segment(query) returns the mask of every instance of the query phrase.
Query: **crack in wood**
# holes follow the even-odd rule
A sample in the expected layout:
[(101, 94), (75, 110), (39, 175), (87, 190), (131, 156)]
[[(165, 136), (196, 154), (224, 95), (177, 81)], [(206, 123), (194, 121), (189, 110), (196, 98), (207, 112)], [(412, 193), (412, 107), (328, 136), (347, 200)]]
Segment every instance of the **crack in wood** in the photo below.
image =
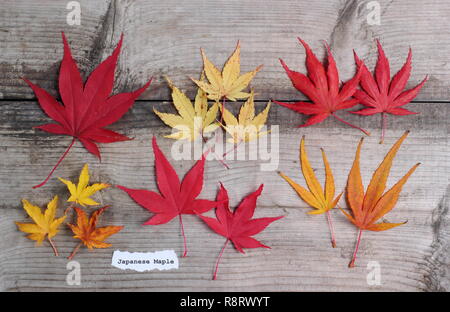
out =
[(450, 185), (449, 185), (439, 204), (433, 212), (432, 216), (433, 242), (431, 246), (431, 255), (426, 259), (427, 267), (429, 272), (424, 276), (424, 281), (427, 291), (434, 291), (445, 292), (450, 291), (450, 218), (449, 214), (450, 198)]

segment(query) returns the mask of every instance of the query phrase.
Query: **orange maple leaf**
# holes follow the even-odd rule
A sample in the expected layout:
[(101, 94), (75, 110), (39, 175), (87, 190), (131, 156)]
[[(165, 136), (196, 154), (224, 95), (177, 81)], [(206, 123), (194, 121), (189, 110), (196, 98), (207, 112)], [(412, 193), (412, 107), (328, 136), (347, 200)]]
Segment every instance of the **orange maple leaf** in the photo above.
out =
[(97, 224), (98, 218), (105, 210), (109, 206), (105, 206), (93, 212), (90, 218), (88, 218), (85, 212), (81, 209), (75, 206), (74, 208), (77, 214), (77, 225), (69, 224), (68, 225), (71, 229), (75, 235), (73, 237), (81, 240), (81, 242), (77, 245), (72, 253), (67, 259), (72, 259), (78, 250), (81, 246), (83, 244), (90, 249), (97, 248), (107, 248), (113, 245), (103, 242), (106, 238), (118, 232), (124, 228), (123, 226), (109, 226), (97, 228)]
[(343, 193), (343, 192), (335, 197), (335, 189), (334, 178), (324, 150), (322, 148), (322, 154), (325, 170), (325, 188), (323, 189), (318, 180), (309, 162), (305, 146), (305, 136), (303, 136), (300, 145), (300, 161), (302, 172), (309, 190), (309, 191), (292, 180), (292, 179), (280, 172), (279, 171), (280, 176), (286, 180), (294, 189), (303, 200), (310, 206), (315, 209), (307, 213), (311, 214), (321, 214), (326, 213), (328, 223), (331, 235), (331, 243), (333, 248), (336, 248), (336, 243), (332, 221), (330, 211), (332, 209), (337, 205)]
[(398, 198), (403, 186), (411, 175), (421, 163), (416, 163), (391, 189), (384, 193), (387, 181), (393, 160), (402, 143), (409, 133), (407, 130), (402, 136), (392, 147), (373, 175), (365, 194), (360, 171), (359, 159), (363, 138), (359, 143), (353, 165), (349, 174), (347, 185), (347, 202), (352, 212), (352, 216), (342, 209), (341, 210), (352, 223), (359, 228), (358, 238), (351, 262), (349, 263), (349, 267), (354, 267), (361, 236), (362, 230), (377, 231), (382, 231), (390, 229), (406, 223), (407, 222), (397, 223), (375, 223), (381, 218), (393, 209), (397, 202)]

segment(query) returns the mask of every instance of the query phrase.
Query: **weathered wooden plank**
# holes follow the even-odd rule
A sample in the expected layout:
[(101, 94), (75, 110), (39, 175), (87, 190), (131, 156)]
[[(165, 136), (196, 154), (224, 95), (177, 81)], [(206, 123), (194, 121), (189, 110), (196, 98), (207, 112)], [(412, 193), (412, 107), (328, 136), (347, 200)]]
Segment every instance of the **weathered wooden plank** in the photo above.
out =
[[(69, 138), (45, 135), (30, 128), (47, 119), (34, 101), (18, 102), (1, 102), (0, 129), (0, 149), (3, 153), (0, 168), (0, 190), (2, 194), (0, 232), (3, 238), (0, 242), (0, 290), (150, 290), (154, 291), (189, 290), (204, 291), (219, 290), (253, 291), (272, 290), (300, 291), (311, 290), (366, 290), (370, 291), (449, 290), (448, 257), (448, 173), (450, 165), (448, 143), (448, 104), (412, 104), (411, 109), (419, 111), (419, 115), (401, 118), (391, 122), (385, 145), (378, 144), (379, 117), (348, 116), (348, 120), (370, 130), (374, 135), (366, 139), (362, 153), (361, 167), (365, 184), (392, 143), (408, 128), (412, 131), (396, 158), (389, 182), (393, 185), (416, 161), (424, 163), (407, 183), (396, 207), (387, 217), (389, 221), (408, 220), (408, 224), (393, 230), (379, 233), (364, 233), (356, 269), (349, 270), (346, 266), (353, 250), (356, 230), (337, 210), (333, 211), (338, 243), (337, 249), (331, 249), (325, 216), (306, 216), (307, 207), (275, 171), (261, 171), (259, 166), (263, 161), (227, 161), (231, 168), (227, 170), (216, 161), (208, 161), (206, 172), (206, 183), (202, 197), (213, 198), (217, 190), (217, 182), (222, 181), (229, 190), (233, 205), (263, 182), (266, 186), (258, 204), (256, 217), (283, 215), (287, 216), (256, 237), (271, 246), (272, 250), (250, 250), (244, 256), (229, 248), (222, 262), (218, 281), (210, 281), (215, 259), (224, 241), (194, 217), (186, 216), (185, 221), (190, 253), (188, 258), (182, 260), (178, 271), (140, 273), (115, 269), (110, 264), (113, 249), (100, 250), (90, 253), (83, 249), (77, 258), (82, 268), (82, 285), (78, 287), (65, 284), (67, 259), (53, 257), (48, 246), (37, 248), (16, 229), (13, 221), (26, 220), (19, 201), (23, 197), (38, 204), (44, 204), (55, 194), (60, 195), (62, 204), (67, 195), (62, 184), (54, 178), (43, 189), (31, 190), (48, 172), (69, 143)], [(161, 137), (170, 132), (151, 111), (153, 106), (168, 110), (165, 103), (138, 102), (124, 118), (114, 125), (114, 129), (135, 137), (132, 141), (102, 145), (103, 158), (100, 164), (78, 144), (54, 175), (75, 179), (84, 162), (90, 163), (93, 180), (142, 188), (156, 189), (150, 138), (155, 134), (163, 151), (169, 156), (172, 142)], [(361, 133), (331, 120), (307, 129), (292, 128), (303, 121), (302, 117), (275, 106), (270, 115), (269, 125), (280, 125), (280, 163), (278, 168), (304, 184), (298, 162), (298, 144), (302, 134), (306, 135), (308, 152), (319, 179), (324, 179), (319, 147), (325, 148), (336, 178), (337, 190), (343, 189)], [(109, 239), (118, 250), (149, 251), (174, 248), (179, 255), (183, 247), (178, 222), (152, 227), (140, 226), (151, 215), (117, 189), (104, 190), (97, 199), (112, 206), (103, 219), (104, 224), (124, 224), (125, 230)], [(369, 286), (366, 281), (368, 261), (378, 261), (381, 266), (382, 286)], [(61, 253), (67, 256), (76, 243), (65, 228), (56, 240)], [(184, 174), (194, 161), (173, 161), (177, 172)]]
[[(112, 249), (80, 252), (76, 259), (81, 265), (82, 283), (79, 287), (67, 285), (65, 280), (68, 272), (66, 268), (67, 259), (53, 256), (49, 247), (34, 248), (32, 243), (16, 232), (13, 221), (23, 219), (23, 213), (19, 210), (8, 209), (2, 216), (1, 225), (3, 238), (9, 244), (2, 247), (2, 290), (62, 290), (69, 289), (92, 290), (201, 291), (345, 291), (363, 290), (374, 291), (411, 291), (426, 288), (423, 278), (426, 271), (430, 232), (429, 224), (420, 225), (416, 224), (406, 226), (390, 233), (367, 233), (362, 243), (357, 268), (350, 270), (347, 265), (352, 252), (356, 231), (336, 210), (333, 214), (337, 222), (338, 246), (335, 250), (330, 246), (325, 218), (306, 216), (303, 208), (292, 208), (287, 212), (279, 207), (259, 207), (255, 216), (287, 215), (283, 220), (270, 226), (258, 239), (271, 246), (271, 250), (250, 250), (243, 255), (230, 248), (226, 249), (217, 281), (211, 281), (215, 258), (224, 242), (222, 238), (214, 234), (196, 218), (189, 216), (184, 218), (190, 251), (188, 257), (180, 259), (180, 269), (175, 271), (142, 273), (118, 270), (110, 266)], [(109, 240), (117, 249), (135, 251), (174, 249), (179, 255), (182, 251), (182, 240), (177, 222), (152, 228), (139, 225), (149, 216), (130, 201), (124, 201), (119, 205), (115, 204), (113, 209), (101, 220), (106, 224), (125, 224), (125, 230)], [(367, 270), (366, 266), (369, 261), (379, 261), (381, 268), (382, 286), (368, 286), (366, 280)], [(61, 255), (69, 255), (76, 243), (65, 228), (56, 240)], [(425, 219), (428, 214), (415, 213)], [(406, 209), (402, 203), (398, 209)], [(115, 190), (115, 196), (122, 196)], [(402, 219), (406, 216), (395, 216)]]
[(219, 65), (223, 64), (240, 38), (242, 45), (242, 71), (248, 71), (260, 64), (265, 65), (252, 84), (258, 93), (258, 98), (297, 99), (303, 97), (291, 86), (277, 59), (281, 57), (293, 68), (305, 71), (303, 50), (296, 41), (296, 37), (300, 36), (310, 43), (319, 56), (323, 58), (324, 50), (321, 40), (327, 40), (331, 45), (343, 80), (348, 79), (354, 72), (353, 49), (372, 67), (376, 60), (375, 38), (380, 38), (391, 61), (391, 68), (393, 72), (399, 69), (405, 60), (409, 46), (413, 48), (413, 69), (409, 86), (413, 86), (429, 74), (430, 79), (418, 96), (419, 100), (444, 100), (449, 98), (449, 71), (450, 57), (447, 52), (450, 41), (446, 31), (448, 27), (447, 18), (450, 13), (450, 5), (444, 0), (379, 1), (381, 10), (380, 25), (369, 25), (367, 17), (371, 10), (367, 8), (368, 1), (301, 1), (279, 0), (275, 6), (271, 0), (225, 0), (206, 2), (201, 0), (183, 1), (106, 1), (82, 1), (82, 25), (74, 27), (66, 24), (66, 4), (53, 1), (41, 1), (37, 3), (29, 1), (4, 1), (0, 15), (0, 51), (1, 58), (0, 83), (0, 98), (33, 98), (32, 91), (18, 78), (24, 75), (55, 93), (57, 72), (62, 55), (62, 48), (59, 31), (66, 31), (71, 43), (74, 54), (84, 72), (88, 73), (113, 49), (122, 31), (125, 35), (125, 45), (120, 58), (117, 76), (116, 91), (130, 90), (142, 85), (152, 76), (156, 78), (151, 88), (143, 95), (144, 99), (166, 100), (170, 96), (162, 75), (169, 75), (178, 86), (193, 92), (194, 86), (187, 76), (198, 77), (202, 65), (199, 48), (203, 47), (212, 61)]
[[(69, 37), (73, 52), (81, 70), (89, 72), (101, 61), (104, 44), (113, 38), (99, 37), (107, 33), (109, 27), (114, 27), (113, 23), (108, 14), (111, 8), (109, 0), (90, 1), (84, 0), (80, 1), (82, 18), (80, 26), (71, 26), (67, 24), (66, 18), (70, 10), (66, 9), (68, 1), (51, 1), (4, 0), (0, 12), (0, 98), (16, 98), (21, 99), (34, 97), (30, 89), (20, 78), (25, 77), (29, 79), (55, 94), (57, 86), (57, 75), (62, 57), (62, 45), (61, 32), (65, 31)], [(113, 44), (117, 44), (115, 39)]]

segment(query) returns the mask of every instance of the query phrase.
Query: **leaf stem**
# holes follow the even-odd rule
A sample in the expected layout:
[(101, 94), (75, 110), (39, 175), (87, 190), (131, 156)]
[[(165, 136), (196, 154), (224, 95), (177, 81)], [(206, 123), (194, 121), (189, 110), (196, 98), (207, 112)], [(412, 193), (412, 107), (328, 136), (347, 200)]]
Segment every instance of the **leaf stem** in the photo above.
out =
[(235, 151), (239, 145), (244, 141), (242, 140), (241, 140), (236, 144), (234, 144), (233, 148), (230, 150), (226, 152), (222, 155), (223, 158), (230, 153)]
[(352, 258), (352, 259), (348, 266), (350, 268), (354, 267), (355, 265), (356, 256), (357, 254), (361, 239), (362, 231), (362, 229), (359, 229), (358, 236), (354, 252)]
[(383, 144), (384, 142), (385, 132), (387, 124), (387, 118), (386, 113), (383, 112), (381, 113), (382, 117), (382, 128), (380, 144)]
[(229, 241), (229, 239), (227, 239), (219, 254), (219, 255), (216, 261), (215, 269), (213, 277), (213, 280), (215, 280), (217, 279), (218, 267), (224, 251)]
[(73, 201), (66, 209), (64, 212), (64, 216), (65, 215), (72, 209), (74, 209), (72, 208), (76, 205), (75, 204)]
[(359, 130), (361, 131), (368, 136), (370, 136), (370, 132), (367, 131), (361, 128), (346, 121), (339, 117), (333, 113), (331, 115), (341, 122), (349, 126)]
[(226, 98), (224, 95), (221, 105), (221, 115), (220, 124), (223, 124), (223, 115), (225, 104)]
[[(227, 170), (230, 169), (228, 165), (224, 162), (224, 160), (219, 158), (219, 156), (215, 151), (215, 149), (213, 152), (215, 156), (215, 159), (224, 166)], [(204, 133), (201, 133), (202, 139), (205, 145), (207, 142), (207, 141), (203, 134)], [(211, 147), (207, 150), (210, 151), (212, 150), (212, 147)]]
[(55, 256), (59, 256), (58, 250), (57, 249), (54, 243), (51, 238), (50, 239), (47, 235), (47, 238), (53, 250)]
[(74, 137), (72, 141), (72, 142), (60, 158), (47, 177), (44, 181), (39, 184), (32, 187), (33, 189), (41, 187), (47, 183), (53, 173), (62, 161), (66, 156), (74, 144), (76, 139)]
[(331, 235), (331, 243), (333, 248), (336, 248), (336, 241), (335, 237), (334, 228), (332, 221), (330, 210), (329, 209), (326, 213), (327, 220), (329, 228)]
[(70, 255), (69, 255), (67, 259), (72, 260), (75, 255), (78, 251), (81, 246), (82, 246), (82, 242), (80, 242), (74, 249)]
[(187, 249), (186, 237), (185, 234), (184, 227), (181, 214), (179, 214), (179, 219), (181, 227), (181, 233), (183, 237), (184, 247), (184, 252), (182, 257), (186, 257), (187, 255), (188, 250)]

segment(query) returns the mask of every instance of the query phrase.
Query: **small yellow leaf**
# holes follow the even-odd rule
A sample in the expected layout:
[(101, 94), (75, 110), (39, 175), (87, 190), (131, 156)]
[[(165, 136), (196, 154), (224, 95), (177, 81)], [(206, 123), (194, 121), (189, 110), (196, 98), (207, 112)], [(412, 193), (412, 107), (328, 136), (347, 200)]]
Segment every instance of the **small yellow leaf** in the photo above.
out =
[(200, 137), (201, 139), (205, 133), (214, 131), (219, 125), (215, 122), (218, 110), (218, 105), (216, 102), (208, 109), (208, 100), (205, 92), (199, 88), (193, 105), (187, 96), (176, 87), (173, 84), (168, 78), (166, 78), (172, 91), (172, 95), (173, 103), (180, 115), (166, 113), (162, 113), (154, 109), (155, 114), (157, 114), (164, 123), (174, 129), (179, 130), (180, 131), (165, 136), (165, 137), (178, 140), (187, 140), (194, 141)]
[(53, 237), (59, 232), (58, 228), (65, 219), (67, 217), (65, 216), (55, 219), (58, 197), (56, 196), (48, 203), (47, 208), (43, 214), (41, 208), (37, 207), (26, 200), (22, 200), (23, 208), (35, 223), (25, 223), (15, 222), (19, 230), (30, 235), (26, 236), (32, 240), (36, 241), (39, 246), (46, 237), (49, 241), (54, 249), (55, 255), (58, 255), (56, 250), (51, 239)]
[(240, 76), (240, 45), (239, 41), (233, 53), (224, 65), (222, 73), (209, 60), (206, 56), (202, 48), (201, 52), (204, 65), (204, 70), (208, 82), (196, 80), (191, 78), (203, 91), (207, 93), (208, 98), (215, 101), (219, 101), (223, 98), (226, 98), (232, 101), (249, 98), (250, 94), (248, 93), (242, 92), (248, 85), (256, 74), (262, 67), (262, 65), (258, 66), (255, 70), (244, 74)]
[(69, 191), (71, 195), (67, 201), (72, 202), (79, 204), (83, 206), (90, 205), (96, 205), (100, 204), (89, 198), (98, 191), (111, 186), (108, 184), (102, 183), (98, 183), (88, 186), (89, 182), (89, 175), (88, 166), (89, 165), (85, 164), (80, 174), (78, 184), (75, 188), (75, 184), (73, 182), (60, 178), (58, 179), (62, 182), (67, 186)]
[(226, 124), (221, 126), (230, 134), (232, 138), (230, 142), (237, 144), (241, 142), (248, 142), (254, 140), (268, 132), (261, 132), (261, 130), (266, 123), (270, 107), (270, 101), (264, 110), (255, 117), (255, 111), (253, 93), (252, 91), (251, 94), (247, 101), (242, 106), (238, 118), (237, 118), (228, 110), (222, 106), (220, 106), (224, 123)]

